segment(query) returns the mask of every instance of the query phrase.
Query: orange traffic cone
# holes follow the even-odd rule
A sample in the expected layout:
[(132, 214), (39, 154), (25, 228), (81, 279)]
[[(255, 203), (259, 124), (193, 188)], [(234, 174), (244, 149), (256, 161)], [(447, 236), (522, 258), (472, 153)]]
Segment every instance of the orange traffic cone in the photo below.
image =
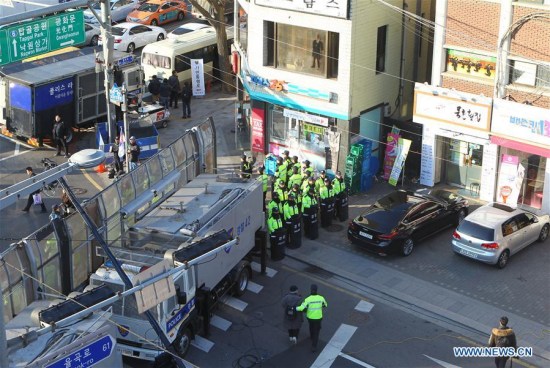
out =
[(102, 163), (94, 170), (98, 173), (103, 173), (107, 172), (107, 170), (104, 163)]

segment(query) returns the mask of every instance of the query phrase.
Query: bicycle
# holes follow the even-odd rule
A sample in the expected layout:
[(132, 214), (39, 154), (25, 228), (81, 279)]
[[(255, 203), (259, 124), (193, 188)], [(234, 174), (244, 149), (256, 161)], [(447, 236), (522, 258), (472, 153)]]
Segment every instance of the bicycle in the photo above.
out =
[[(42, 192), (48, 197), (56, 197), (59, 184), (57, 180), (56, 180), (52, 182), (44, 185), (43, 189), (42, 187)], [(50, 159), (46, 158), (45, 158), (41, 160), (41, 161), (44, 166), (45, 170), (46, 171), (53, 168), (57, 166), (56, 162)]]

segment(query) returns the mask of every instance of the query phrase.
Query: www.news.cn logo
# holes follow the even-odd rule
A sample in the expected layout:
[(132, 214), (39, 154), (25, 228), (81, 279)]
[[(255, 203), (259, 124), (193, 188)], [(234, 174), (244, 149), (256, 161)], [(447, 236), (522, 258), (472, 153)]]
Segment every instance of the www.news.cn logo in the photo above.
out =
[(532, 347), (519, 347), (516, 349), (512, 347), (453, 347), (454, 357), (532, 357), (533, 353)]

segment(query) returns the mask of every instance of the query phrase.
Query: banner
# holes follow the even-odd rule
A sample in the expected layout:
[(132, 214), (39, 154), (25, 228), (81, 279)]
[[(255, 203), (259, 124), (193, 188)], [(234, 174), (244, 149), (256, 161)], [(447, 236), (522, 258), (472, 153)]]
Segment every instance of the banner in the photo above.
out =
[(517, 206), (517, 202), (525, 173), (525, 168), (519, 164), (519, 157), (505, 154), (503, 154), (501, 160), (499, 178), (497, 186), (497, 202), (503, 203), (513, 207)]
[(389, 180), (389, 184), (396, 186), (398, 180), (400, 175), (410, 148), (412, 141), (407, 139), (399, 138), (398, 142), (397, 151), (397, 156), (395, 160), (394, 165), (391, 172)]
[(384, 166), (384, 170), (383, 179), (388, 180), (390, 176), (395, 160), (397, 156), (397, 146), (399, 138), (399, 134), (391, 132), (392, 133), (388, 133), (386, 147), (385, 151)]
[(264, 134), (264, 110), (260, 108), (252, 108), (251, 120), (252, 124), (252, 151), (256, 152), (265, 153), (265, 147), (264, 143), (265, 139)]
[(191, 59), (192, 86), (193, 96), (204, 96), (205, 94), (204, 76), (203, 59)]

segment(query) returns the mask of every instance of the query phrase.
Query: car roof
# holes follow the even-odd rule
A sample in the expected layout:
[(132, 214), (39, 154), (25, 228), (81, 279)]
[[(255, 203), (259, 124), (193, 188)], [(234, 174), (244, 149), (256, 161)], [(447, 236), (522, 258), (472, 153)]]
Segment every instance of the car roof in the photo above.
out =
[(182, 25), (176, 28), (183, 28), (192, 29), (194, 30), (209, 27), (211, 27), (211, 25), (202, 23), (192, 22), (187, 23)]
[[(122, 22), (124, 23), (119, 23), (111, 27), (116, 28), (114, 27), (128, 29), (138, 26), (143, 26), (142, 24), (138, 23), (126, 22)], [(152, 27), (148, 25), (147, 25), (146, 26), (150, 28)]]
[(517, 215), (517, 214), (526, 213), (520, 209), (508, 206), (498, 203), (489, 203), (477, 209), (467, 216), (465, 219), (471, 222), (479, 223), (481, 225), (494, 227), (501, 224), (511, 218)]

